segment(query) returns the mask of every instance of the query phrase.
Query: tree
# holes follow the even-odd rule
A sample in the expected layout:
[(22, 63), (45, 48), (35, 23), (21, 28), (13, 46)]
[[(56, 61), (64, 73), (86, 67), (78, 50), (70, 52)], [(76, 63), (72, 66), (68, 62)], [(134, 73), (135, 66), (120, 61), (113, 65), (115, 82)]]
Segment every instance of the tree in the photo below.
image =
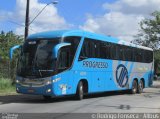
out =
[(23, 42), (23, 38), (20, 36), (16, 35), (11, 31), (10, 31), (6, 33), (2, 31), (1, 30), (0, 37), (0, 77), (10, 78), (10, 76), (13, 80), (15, 75), (14, 74), (15, 70), (14, 70), (16, 66), (17, 56), (18, 54), (17, 53), (13, 56), (15, 56), (12, 62), (9, 59), (9, 52), (10, 48), (14, 46), (15, 45), (22, 44)]
[(135, 40), (132, 41), (133, 43), (138, 44), (149, 47), (155, 50), (158, 50), (160, 47), (160, 11), (156, 11), (151, 14), (151, 18), (147, 18), (141, 21), (140, 24), (140, 28), (139, 33), (135, 36)]
[(154, 68), (155, 74), (160, 75), (160, 50), (155, 50), (154, 53), (154, 58), (155, 64), (154, 63), (155, 66), (155, 70)]
[(140, 28), (139, 33), (135, 36), (135, 40), (132, 41), (133, 43), (144, 46), (152, 48), (154, 51), (154, 57), (155, 73), (159, 71), (156, 70), (160, 68), (157, 67), (160, 66), (160, 11), (156, 11), (152, 13), (150, 18), (147, 18), (141, 21), (140, 24)]
[(23, 40), (23, 38), (17, 35), (16, 35), (11, 31), (7, 33), (5, 33), (2, 31), (0, 35), (0, 52), (1, 60), (4, 61), (9, 60), (9, 52), (10, 48), (14, 46), (14, 45), (21, 44), (22, 44)]

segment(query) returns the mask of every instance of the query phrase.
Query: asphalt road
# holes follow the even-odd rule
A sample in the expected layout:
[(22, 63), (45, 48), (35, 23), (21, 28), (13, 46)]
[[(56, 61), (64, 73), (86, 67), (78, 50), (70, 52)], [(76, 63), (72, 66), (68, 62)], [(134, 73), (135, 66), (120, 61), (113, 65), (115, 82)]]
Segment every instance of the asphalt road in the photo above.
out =
[(160, 113), (160, 80), (159, 82), (155, 81), (153, 87), (144, 89), (144, 93), (140, 94), (131, 95), (126, 92), (109, 92), (101, 94), (97, 94), (85, 96), (85, 100), (79, 101), (75, 100), (73, 97), (53, 98), (51, 101), (47, 102), (40, 96), (22, 95), (20, 95), (0, 96), (0, 112), (3, 113), (8, 113), (6, 112), (13, 113), (116, 113)]

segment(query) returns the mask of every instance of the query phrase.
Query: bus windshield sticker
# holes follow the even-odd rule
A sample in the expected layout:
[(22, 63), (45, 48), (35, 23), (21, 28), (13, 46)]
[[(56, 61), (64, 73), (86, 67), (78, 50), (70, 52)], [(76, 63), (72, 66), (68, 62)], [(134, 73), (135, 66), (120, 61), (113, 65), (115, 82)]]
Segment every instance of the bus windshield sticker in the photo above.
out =
[(27, 43), (31, 45), (36, 44), (36, 41), (30, 41)]

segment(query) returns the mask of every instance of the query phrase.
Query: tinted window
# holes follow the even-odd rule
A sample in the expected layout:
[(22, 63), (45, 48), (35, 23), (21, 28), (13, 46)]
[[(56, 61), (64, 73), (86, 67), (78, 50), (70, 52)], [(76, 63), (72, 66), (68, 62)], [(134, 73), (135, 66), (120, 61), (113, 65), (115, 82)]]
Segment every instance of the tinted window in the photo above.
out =
[(145, 62), (149, 62), (148, 63), (153, 61), (153, 52), (149, 51), (145, 51), (144, 55), (145, 59)]
[(107, 46), (106, 42), (101, 42), (100, 47), (100, 58), (102, 58), (106, 59), (107, 57)]
[(84, 41), (81, 51), (80, 55), (79, 60), (82, 60), (86, 58), (96, 58), (107, 59), (120, 60), (127, 61), (140, 62), (144, 62), (148, 63), (153, 61), (153, 53), (154, 52), (132, 47), (119, 44), (111, 43), (97, 40), (93, 39), (86, 38)]
[(53, 75), (53, 71), (51, 70), (55, 70), (55, 62), (52, 56), (53, 52), (52, 54), (53, 47), (59, 43), (60, 42), (60, 38), (55, 38), (51, 40), (47, 39), (42, 39), (28, 40), (24, 43), (20, 58), (19, 59), (17, 70), (17, 74), (20, 76), (26, 77), (29, 76), (33, 76), (38, 78), (41, 77), (45, 77)]
[(79, 60), (82, 60), (88, 58), (100, 58), (100, 41), (95, 40), (86, 38), (84, 41), (81, 51), (79, 58)]
[(80, 40), (80, 37), (67, 37), (63, 38), (64, 41), (63, 42), (71, 43), (71, 46), (64, 47), (60, 49), (59, 54), (58, 60), (58, 64), (57, 69), (58, 67), (58, 72), (61, 72), (71, 67), (72, 63), (73, 63), (74, 57), (76, 53)]
[(132, 61), (133, 57), (132, 58), (133, 55), (132, 48), (125, 46), (124, 54), (125, 60), (130, 61)]

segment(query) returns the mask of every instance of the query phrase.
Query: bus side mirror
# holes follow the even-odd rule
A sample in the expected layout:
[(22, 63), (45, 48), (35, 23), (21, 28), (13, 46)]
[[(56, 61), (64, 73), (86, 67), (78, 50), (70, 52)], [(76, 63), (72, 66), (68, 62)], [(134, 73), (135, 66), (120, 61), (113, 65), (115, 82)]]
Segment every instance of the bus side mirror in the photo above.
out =
[(22, 47), (21, 45), (15, 45), (17, 46), (12, 46), (14, 47), (10, 48), (9, 56), (10, 60), (12, 60), (14, 51), (15, 50)]
[(56, 59), (57, 59), (58, 55), (59, 48), (60, 50), (62, 47), (69, 46), (72, 44), (70, 43), (59, 43), (61, 44), (57, 44), (53, 49), (53, 58)]

